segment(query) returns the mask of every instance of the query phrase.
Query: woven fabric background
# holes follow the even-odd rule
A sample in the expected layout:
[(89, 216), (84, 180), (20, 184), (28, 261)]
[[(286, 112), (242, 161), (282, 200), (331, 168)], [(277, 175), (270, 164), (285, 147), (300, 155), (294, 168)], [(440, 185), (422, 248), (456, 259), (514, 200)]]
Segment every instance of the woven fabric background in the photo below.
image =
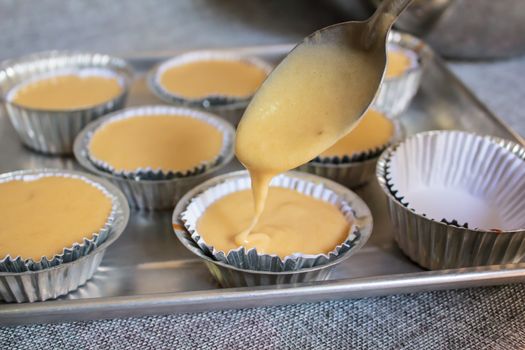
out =
[[(314, 348), (333, 349), (361, 348), (380, 349), (525, 349), (525, 285), (518, 285), (426, 293), (286, 306), (204, 313), (0, 328), (0, 349), (196, 349), (310, 349)], [(295, 41), (314, 29), (344, 19), (336, 5), (326, 6), (314, 1), (298, 7), (299, 1), (266, 1), (267, 7), (259, 7), (256, 2), (197, 0), (126, 2), (119, 0), (105, 2), (101, 0), (84, 1), (26, 0), (0, 0), (0, 58), (12, 57), (39, 50), (54, 48), (69, 48), (118, 52), (188, 48), (283, 43)], [(525, 136), (524, 102), (525, 98), (525, 57), (491, 63), (459, 63), (450, 66), (493, 111)], [(267, 27), (269, 17), (273, 24)]]
[(368, 299), (326, 302), (293, 306), (272, 307), (230, 311), (85, 322), (48, 325), (23, 326), (0, 329), (0, 349), (7, 349), (160, 349), (383, 349), (525, 349), (525, 285), (498, 287), (383, 297)]

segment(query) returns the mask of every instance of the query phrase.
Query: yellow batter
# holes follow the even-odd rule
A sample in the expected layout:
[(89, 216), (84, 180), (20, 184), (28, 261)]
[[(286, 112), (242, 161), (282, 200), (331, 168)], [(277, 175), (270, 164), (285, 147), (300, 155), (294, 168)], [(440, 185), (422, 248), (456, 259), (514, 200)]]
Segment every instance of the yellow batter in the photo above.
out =
[(362, 118), (353, 130), (352, 130), (327, 150), (320, 154), (324, 157), (332, 157), (336, 156), (340, 157), (347, 156), (373, 149), (383, 146), (390, 142), (394, 132), (393, 122), (382, 114), (373, 110), (369, 110)]
[(100, 190), (80, 179), (55, 176), (50, 176), (31, 181), (11, 181), (0, 184), (0, 259), (8, 255), (14, 258), (19, 256), (25, 259), (31, 258), (37, 260), (44, 256), (51, 258), (56, 254), (61, 254), (64, 248), (72, 247), (74, 243), (82, 243), (83, 238), (90, 238), (104, 226), (110, 214), (112, 205), (111, 200)]
[(47, 110), (65, 110), (89, 108), (109, 101), (117, 97), (122, 92), (122, 88), (117, 79), (113, 77), (106, 76), (66, 74), (37, 80), (20, 87), (14, 94), (11, 101), (19, 105), (29, 108)]
[[(328, 253), (347, 238), (350, 226), (341, 212), (334, 205), (297, 192), (289, 189), (271, 186), (265, 208), (257, 224), (250, 235), (250, 240), (243, 246), (248, 249), (256, 247), (259, 253), (275, 254), (283, 258), (294, 253), (313, 254)], [(197, 223), (197, 230), (205, 242), (226, 253), (239, 247), (235, 240), (235, 236), (249, 225), (253, 217), (254, 208), (252, 194), (248, 189), (230, 194), (218, 200), (209, 207)]]
[(393, 78), (398, 77), (404, 74), (412, 65), (411, 59), (408, 55), (404, 50), (396, 49), (392, 49), (387, 51), (387, 63), (386, 70), (385, 74), (386, 78)]
[(291, 52), (259, 89), (247, 109), (238, 127), (236, 139), (236, 156), (249, 171), (252, 181), (252, 188), (255, 200), (255, 214), (252, 223), (242, 232), (236, 236), (236, 243), (240, 245), (248, 244), (250, 234), (263, 210), (270, 180), (277, 174), (297, 167), (311, 160), (334, 144), (337, 140), (350, 131), (369, 103), (369, 96), (375, 94), (377, 88), (369, 78), (375, 76), (375, 66), (381, 63), (372, 61), (366, 52), (353, 50), (349, 48), (326, 43), (301, 45)]
[(222, 133), (215, 127), (206, 122), (194, 118), (174, 115), (153, 115), (132, 117), (107, 123), (95, 132), (89, 143), (89, 153), (94, 158), (105, 162), (114, 167), (116, 171), (124, 171), (133, 172), (140, 168), (160, 169), (166, 172), (191, 170), (203, 162), (211, 161), (219, 155), (222, 147)]
[(218, 95), (238, 97), (244, 97), (252, 95), (258, 88), (266, 77), (267, 73), (261, 68), (249, 63), (241, 61), (215, 60), (202, 60), (172, 67), (163, 72), (160, 78), (160, 84), (170, 93), (191, 99), (202, 98), (212, 95)]

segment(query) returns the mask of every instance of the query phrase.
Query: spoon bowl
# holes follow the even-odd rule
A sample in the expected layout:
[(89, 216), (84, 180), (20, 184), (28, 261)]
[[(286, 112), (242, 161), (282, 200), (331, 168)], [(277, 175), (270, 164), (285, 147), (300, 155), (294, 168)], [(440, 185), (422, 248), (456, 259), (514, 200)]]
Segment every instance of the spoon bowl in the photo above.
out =
[(311, 34), (295, 47), (294, 50), (304, 45), (313, 44), (319, 45), (328, 43), (344, 47), (348, 47), (354, 50), (366, 51), (370, 61), (376, 69), (370, 72), (368, 79), (368, 83), (375, 87), (376, 93), (368, 97), (369, 103), (363, 106), (361, 115), (349, 116), (348, 123), (355, 123), (366, 111), (374, 99), (382, 80), (386, 67), (386, 51), (388, 34), (393, 24), (401, 14), (413, 0), (387, 0), (382, 2), (373, 15), (367, 21), (352, 21), (344, 22), (325, 27)]
[(236, 146), (236, 156), (246, 168), (257, 168), (267, 175), (280, 173), (297, 167), (311, 160), (334, 144), (337, 140), (345, 135), (355, 126), (374, 100), (382, 80), (386, 65), (386, 45), (388, 31), (399, 14), (413, 0), (390, 0), (383, 3), (369, 20), (362, 22), (346, 22), (330, 26), (314, 32), (297, 45), (272, 72), (257, 91), (247, 108), (237, 129)]

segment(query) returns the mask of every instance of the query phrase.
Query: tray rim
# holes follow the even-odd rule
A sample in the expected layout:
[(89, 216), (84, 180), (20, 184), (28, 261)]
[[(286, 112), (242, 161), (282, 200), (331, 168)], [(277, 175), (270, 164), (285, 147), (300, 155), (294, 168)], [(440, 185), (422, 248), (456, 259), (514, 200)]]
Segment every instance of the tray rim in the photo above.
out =
[[(63, 300), (52, 300), (43, 302), (15, 304), (0, 303), (0, 326), (41, 323), (65, 322), (83, 320), (108, 319), (122, 317), (135, 317), (193, 312), (199, 312), (290, 304), (296, 304), (321, 301), (422, 292), (455, 288), (477, 287), (519, 282), (525, 281), (525, 263), (516, 264), (433, 271), (427, 271), (315, 282), (275, 286), (232, 288), (222, 288), (198, 291), (159, 293), (126, 296)], [(499, 118), (449, 69), (444, 61), (432, 51), (432, 59), (442, 74), (467, 96), (471, 102), (496, 124), (513, 137), (515, 142), (525, 146), (525, 139)], [(202, 49), (208, 51), (233, 51), (242, 55), (281, 54), (292, 49), (294, 44), (265, 45)], [(161, 60), (180, 53), (199, 50), (169, 50), (115, 55), (129, 61)]]
[[(461, 288), (489, 286), (521, 282), (525, 281), (525, 263), (506, 265), (420, 272), (326, 281), (284, 285), (277, 287), (273, 286), (230, 288), (222, 288), (211, 290), (184, 292), (148, 294), (141, 295), (67, 300), (54, 300), (42, 302), (19, 304), (4, 304), (0, 310), (0, 326), (42, 323), (59, 323), (63, 322), (175, 314), (274, 306), (290, 304), (299, 304), (332, 300), (382, 296), (396, 294), (407, 294), (450, 289), (450, 283), (464, 283)], [(128, 312), (133, 309), (133, 316)], [(265, 300), (262, 306), (260, 300)]]

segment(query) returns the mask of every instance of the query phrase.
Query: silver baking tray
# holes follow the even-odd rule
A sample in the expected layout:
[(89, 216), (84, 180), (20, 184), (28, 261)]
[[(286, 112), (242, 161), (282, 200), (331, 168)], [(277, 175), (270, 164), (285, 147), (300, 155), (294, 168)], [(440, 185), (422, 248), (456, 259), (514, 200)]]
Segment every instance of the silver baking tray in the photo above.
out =
[[(436, 271), (426, 271), (416, 265), (403, 255), (393, 240), (391, 225), (387, 216), (386, 201), (375, 181), (356, 192), (367, 202), (374, 216), (374, 232), (365, 247), (337, 267), (330, 280), (321, 282), (250, 288), (222, 289), (214, 282), (205, 265), (179, 243), (171, 228), (171, 212), (133, 212), (126, 230), (118, 241), (109, 248), (99, 270), (91, 281), (77, 291), (55, 301), (21, 304), (0, 304), (0, 325), (54, 322), (177, 313), (301, 303), (327, 300), (365, 297), (401, 293), (502, 284), (525, 280), (525, 263), (511, 265)], [(427, 52), (429, 61), (424, 70), (421, 88), (410, 108), (402, 117), (407, 134), (433, 129), (459, 129), (497, 136), (524, 143), (522, 139), (495, 116), (449, 71), (444, 63), (431, 52)], [(22, 146), (4, 113), (0, 117), (0, 172), (45, 167), (81, 169), (71, 158), (48, 157), (30, 151)], [(131, 91), (128, 105), (162, 103), (148, 91), (144, 77), (148, 69), (177, 52), (130, 55), (126, 57), (139, 74)], [(293, 46), (280, 45), (223, 50), (248, 55), (255, 55), (274, 63), (278, 62)], [(221, 173), (239, 169), (239, 164), (234, 161)]]

